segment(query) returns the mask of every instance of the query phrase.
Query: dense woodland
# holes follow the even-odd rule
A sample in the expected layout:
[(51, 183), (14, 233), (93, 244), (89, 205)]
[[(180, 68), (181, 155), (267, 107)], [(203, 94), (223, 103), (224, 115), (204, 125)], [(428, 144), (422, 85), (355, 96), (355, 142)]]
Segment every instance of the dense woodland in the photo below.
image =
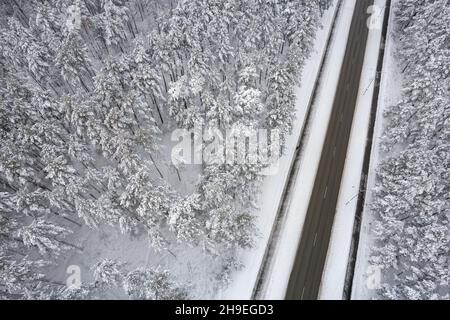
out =
[(376, 245), (372, 253), (371, 262), (383, 268), (383, 285), (379, 293), (380, 298), (397, 299), (449, 299), (450, 261), (450, 79), (450, 2), (446, 0), (423, 1), (419, 0), (398, 0), (395, 9), (395, 25), (394, 36), (397, 47), (396, 58), (403, 73), (402, 98), (397, 104), (390, 106), (386, 112), (386, 125), (382, 145), (387, 157), (378, 168), (377, 181), (373, 206), (376, 216), (374, 229), (376, 237)]
[[(176, 128), (213, 127), (223, 131), (237, 125), (253, 128), (279, 129), (286, 138), (295, 119), (294, 90), (305, 62), (310, 55), (321, 15), (333, 0), (0, 0), (0, 298), (16, 298), (61, 299), (102, 297), (102, 291), (118, 287), (132, 299), (168, 299), (188, 297), (188, 291), (165, 270), (144, 268), (129, 270), (123, 263), (106, 258), (92, 266), (94, 282), (76, 290), (48, 278), (45, 267), (71, 250), (81, 250), (65, 238), (84, 225), (94, 228), (110, 225), (131, 236), (138, 230), (148, 234), (148, 245), (163, 251), (171, 240), (203, 247), (205, 254), (219, 254), (225, 250), (251, 247), (255, 241), (255, 200), (261, 178), (262, 165), (237, 164), (203, 165), (192, 193), (179, 189), (186, 168), (175, 167), (164, 152), (163, 141)], [(448, 113), (448, 86), (444, 89), (440, 80), (448, 76), (448, 54), (437, 55), (449, 39), (439, 35), (443, 24), (421, 23), (434, 5), (418, 6), (415, 2), (403, 1), (409, 11), (418, 10), (402, 38), (405, 47), (418, 41), (424, 46), (422, 56), (413, 54), (418, 65), (410, 68), (414, 97), (424, 108), (415, 108), (418, 122), (398, 120), (404, 125), (416, 124), (407, 138), (410, 148), (394, 161), (414, 156), (415, 165), (431, 175), (448, 175), (448, 119), (439, 112)], [(433, 240), (431, 252), (427, 247), (433, 239), (425, 236), (410, 241), (423, 242), (423, 254), (436, 259), (427, 263), (434, 272), (447, 263), (448, 239), (444, 237), (448, 218), (444, 199), (448, 196), (448, 179), (431, 179), (430, 192), (422, 182), (426, 175), (417, 173), (411, 176), (411, 186), (420, 185), (407, 212), (416, 214), (407, 221), (412, 227), (442, 238), (441, 247)], [(441, 100), (432, 97), (433, 109), (424, 90), (442, 90)], [(445, 12), (440, 10), (440, 18), (432, 21), (448, 21), (448, 5)], [(433, 50), (435, 61), (427, 65), (428, 50)], [(434, 273), (426, 272), (423, 276), (411, 272), (425, 281)], [(397, 218), (400, 204), (396, 202), (392, 217)], [(414, 72), (431, 76), (420, 78)], [(428, 205), (441, 210), (428, 211)], [(226, 267), (239, 264), (231, 260)], [(425, 41), (432, 36), (433, 46)], [(416, 34), (425, 27), (429, 32)], [(399, 241), (399, 248), (408, 243)], [(418, 39), (408, 39), (414, 33)], [(417, 155), (417, 150), (429, 156)]]

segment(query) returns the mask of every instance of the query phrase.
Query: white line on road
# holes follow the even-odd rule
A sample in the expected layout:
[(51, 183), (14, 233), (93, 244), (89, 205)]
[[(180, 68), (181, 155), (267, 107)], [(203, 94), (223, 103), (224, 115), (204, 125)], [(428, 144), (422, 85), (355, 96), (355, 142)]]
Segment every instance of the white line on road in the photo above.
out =
[(324, 194), (323, 199), (326, 199), (327, 195), (328, 186), (326, 186)]
[(317, 238), (317, 235), (319, 234), (315, 233), (314, 242), (313, 243), (313, 247), (315, 247)]

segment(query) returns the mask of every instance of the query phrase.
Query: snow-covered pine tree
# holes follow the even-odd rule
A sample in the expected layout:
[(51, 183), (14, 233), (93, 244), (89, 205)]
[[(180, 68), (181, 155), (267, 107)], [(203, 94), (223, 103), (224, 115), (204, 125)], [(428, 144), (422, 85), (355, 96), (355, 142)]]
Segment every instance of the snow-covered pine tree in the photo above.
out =
[(92, 91), (92, 73), (93, 75), (92, 67), (89, 61), (87, 50), (79, 33), (75, 31), (69, 32), (67, 30), (57, 51), (55, 65), (60, 71), (62, 78), (75, 88), (79, 83), (86, 93)]
[(224, 205), (224, 206), (213, 209), (209, 212), (209, 216), (206, 225), (207, 232), (209, 239), (213, 241), (213, 243), (230, 248), (234, 248), (238, 247), (245, 248), (251, 248), (254, 244), (254, 217), (246, 211), (239, 212), (239, 209), (231, 207), (230, 205)]
[(45, 264), (43, 261), (33, 261), (26, 259), (18, 261), (8, 256), (4, 252), (0, 251), (0, 282), (2, 285), (0, 288), (0, 297), (3, 299), (13, 300), (22, 299), (37, 299), (48, 298), (52, 291), (52, 289), (47, 282), (44, 281), (44, 275), (36, 271)]
[(97, 287), (119, 287), (123, 280), (123, 271), (122, 269), (124, 264), (115, 260), (109, 259), (103, 259), (97, 263), (91, 268), (93, 269), (94, 285)]
[(267, 80), (268, 92), (266, 99), (266, 104), (268, 109), (267, 122), (269, 128), (275, 128), (280, 130), (284, 140), (291, 132), (293, 123), (295, 119), (292, 115), (295, 114), (295, 92), (292, 83), (295, 83), (292, 70), (289, 69), (289, 65), (285, 64), (277, 65), (269, 72), (269, 76)]
[(41, 254), (46, 254), (50, 253), (58, 255), (64, 250), (71, 248), (71, 246), (66, 242), (61, 239), (68, 234), (68, 230), (62, 227), (50, 223), (42, 219), (36, 219), (30, 224), (21, 228), (18, 232), (18, 235), (22, 240), (25, 245), (29, 247), (33, 246), (37, 248)]
[(181, 197), (174, 202), (170, 207), (168, 213), (168, 223), (170, 230), (174, 231), (175, 234), (178, 241), (184, 243), (195, 244), (198, 240), (201, 234), (200, 226), (198, 220), (199, 211), (201, 207), (200, 198), (199, 194), (193, 194), (186, 197)]
[(188, 297), (187, 292), (171, 279), (171, 277), (168, 271), (160, 269), (148, 269), (140, 268), (130, 272), (125, 276), (124, 283), (124, 288), (126, 292), (132, 299), (147, 300), (176, 300), (185, 299)]
[(149, 242), (157, 249), (163, 248), (167, 243), (162, 234), (161, 229), (167, 221), (168, 213), (170, 209), (173, 193), (167, 185), (156, 186), (151, 178), (151, 173), (144, 167), (130, 177), (129, 183), (126, 185), (125, 190), (120, 196), (120, 204), (127, 209), (127, 219), (122, 221), (121, 227), (123, 231), (133, 228), (137, 223), (141, 223), (145, 227), (149, 237)]
[(126, 23), (129, 19), (128, 12), (128, 8), (122, 4), (120, 0), (101, 0), (101, 13), (95, 16), (94, 21), (104, 42), (107, 47), (116, 46), (124, 53), (123, 42), (127, 40)]

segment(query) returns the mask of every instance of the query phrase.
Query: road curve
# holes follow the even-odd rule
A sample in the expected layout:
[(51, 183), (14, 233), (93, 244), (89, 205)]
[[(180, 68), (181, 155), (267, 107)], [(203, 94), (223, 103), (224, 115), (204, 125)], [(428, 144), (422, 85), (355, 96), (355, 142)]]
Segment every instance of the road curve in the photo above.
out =
[(316, 177), (300, 241), (285, 298), (289, 300), (313, 300), (318, 298), (321, 280), (327, 254), (343, 172), (355, 109), (364, 59), (368, 35), (367, 21), (368, 17), (368, 7), (373, 5), (374, 0), (357, 0), (349, 33), (348, 41), (328, 128)]

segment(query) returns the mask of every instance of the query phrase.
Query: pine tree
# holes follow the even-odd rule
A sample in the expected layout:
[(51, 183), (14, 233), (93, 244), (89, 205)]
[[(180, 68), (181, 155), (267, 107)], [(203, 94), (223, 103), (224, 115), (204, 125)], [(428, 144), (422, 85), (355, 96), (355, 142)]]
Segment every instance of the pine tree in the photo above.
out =
[(105, 287), (119, 287), (123, 280), (123, 276), (122, 271), (123, 263), (113, 260), (109, 259), (105, 259), (95, 264), (92, 268), (93, 270), (93, 275), (96, 286)]
[(38, 299), (46, 296), (51, 293), (51, 289), (46, 282), (43, 281), (44, 275), (36, 271), (45, 264), (43, 261), (32, 261), (25, 259), (21, 261), (16, 261), (10, 258), (0, 251), (0, 282), (3, 286), (0, 290), (0, 296), (3, 299)]
[(64, 249), (71, 248), (61, 238), (65, 236), (69, 233), (67, 229), (50, 223), (42, 219), (38, 219), (33, 221), (30, 225), (22, 227), (18, 233), (25, 245), (29, 247), (33, 246), (37, 247), (41, 254), (45, 254), (50, 252), (54, 254), (58, 254)]
[(171, 205), (168, 214), (168, 223), (170, 230), (174, 231), (178, 241), (184, 243), (195, 243), (198, 239), (200, 235), (200, 228), (198, 220), (198, 213), (201, 206), (199, 202), (199, 194), (194, 194), (189, 196), (178, 199)]
[(223, 207), (217, 208), (210, 211), (208, 221), (206, 222), (206, 226), (208, 233), (208, 237), (218, 244), (231, 248), (237, 247), (246, 248), (251, 248), (254, 244), (254, 235), (252, 231), (254, 227), (253, 218), (248, 212), (239, 212), (238, 209), (234, 209), (230, 206), (225, 206)]
[(137, 222), (141, 223), (146, 227), (149, 238), (149, 242), (157, 249), (165, 247), (167, 242), (161, 234), (160, 228), (166, 221), (171, 204), (172, 192), (169, 187), (164, 185), (156, 187), (152, 181), (150, 173), (146, 168), (143, 168), (132, 176), (124, 191), (120, 197), (120, 204), (125, 208), (129, 214), (126, 218), (122, 218), (121, 223), (121, 229), (126, 230)]
[(171, 279), (168, 271), (157, 269), (145, 269), (141, 268), (130, 272), (126, 275), (124, 283), (124, 288), (126, 292), (132, 299), (147, 300), (178, 300), (187, 298), (187, 294), (185, 290), (180, 287)]
[(60, 69), (61, 75), (65, 81), (69, 82), (73, 86), (77, 86), (78, 82), (81, 85), (85, 92), (91, 91), (91, 84), (92, 80), (90, 79), (92, 72), (92, 67), (89, 62), (87, 55), (87, 51), (79, 35), (75, 33), (69, 33), (62, 41), (57, 53), (56, 60), (56, 67)]
[(119, 1), (110, 0), (102, 0), (102, 6), (101, 4), (102, 11), (100, 14), (95, 16), (95, 21), (99, 29), (104, 41), (107, 46), (119, 46), (123, 52), (122, 43), (127, 40), (127, 35), (125, 29), (126, 23), (129, 19), (128, 12), (128, 7), (119, 4), (115, 4)]

